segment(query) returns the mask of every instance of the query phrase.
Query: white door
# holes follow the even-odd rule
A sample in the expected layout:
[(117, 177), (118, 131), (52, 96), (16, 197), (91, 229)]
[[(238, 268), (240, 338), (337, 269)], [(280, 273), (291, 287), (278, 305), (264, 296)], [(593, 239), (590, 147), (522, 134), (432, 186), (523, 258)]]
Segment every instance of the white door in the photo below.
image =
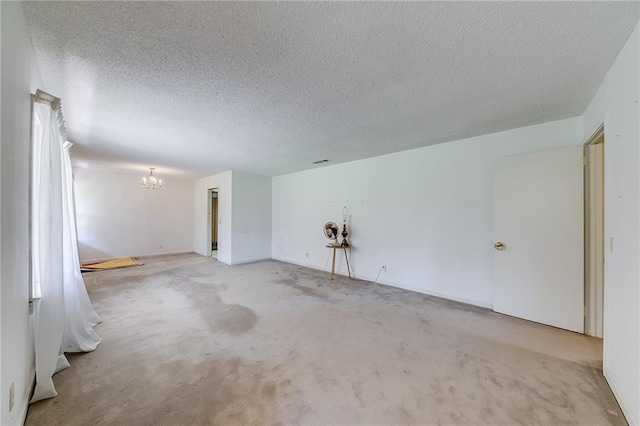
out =
[(493, 195), (494, 265), (494, 311), (582, 333), (584, 325), (583, 238), (583, 177), (582, 146), (576, 146), (530, 153), (499, 159), (494, 167)]

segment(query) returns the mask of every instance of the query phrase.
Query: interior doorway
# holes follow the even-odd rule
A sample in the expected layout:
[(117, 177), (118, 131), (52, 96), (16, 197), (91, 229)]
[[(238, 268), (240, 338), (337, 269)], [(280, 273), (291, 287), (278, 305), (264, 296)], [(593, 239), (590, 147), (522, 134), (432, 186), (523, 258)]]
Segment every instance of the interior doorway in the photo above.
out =
[(219, 227), (218, 200), (218, 188), (210, 188), (208, 191), (208, 223), (207, 238), (209, 242), (208, 247), (210, 256), (217, 259), (218, 255), (218, 231)]
[(605, 144), (604, 129), (602, 125), (584, 145), (584, 198), (585, 202), (584, 217), (585, 251), (584, 249), (585, 281), (585, 334), (599, 338), (603, 338), (603, 319), (604, 301), (605, 235), (604, 231), (605, 223), (605, 198), (604, 148)]

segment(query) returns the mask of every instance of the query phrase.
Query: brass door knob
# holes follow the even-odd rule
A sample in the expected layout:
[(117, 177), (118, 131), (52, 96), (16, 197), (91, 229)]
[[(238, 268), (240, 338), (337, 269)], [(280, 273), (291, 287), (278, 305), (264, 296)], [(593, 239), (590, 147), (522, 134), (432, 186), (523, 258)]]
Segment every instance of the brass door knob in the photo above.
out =
[(504, 251), (506, 247), (504, 243), (498, 241), (494, 243), (494, 249), (502, 251), (503, 249)]

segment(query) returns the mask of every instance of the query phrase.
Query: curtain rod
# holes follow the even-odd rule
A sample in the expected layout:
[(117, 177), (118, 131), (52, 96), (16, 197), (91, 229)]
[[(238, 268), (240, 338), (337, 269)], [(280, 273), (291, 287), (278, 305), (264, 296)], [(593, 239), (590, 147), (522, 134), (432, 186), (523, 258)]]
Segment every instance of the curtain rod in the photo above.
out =
[(55, 116), (63, 143), (66, 141), (66, 130), (64, 118), (62, 111), (61, 103), (61, 99), (50, 94), (42, 90), (37, 89), (35, 95), (32, 95), (32, 101), (49, 105), (54, 112)]
[(42, 103), (47, 103), (51, 105), (52, 109), (57, 109), (60, 104), (61, 99), (39, 89), (36, 90), (34, 101)]

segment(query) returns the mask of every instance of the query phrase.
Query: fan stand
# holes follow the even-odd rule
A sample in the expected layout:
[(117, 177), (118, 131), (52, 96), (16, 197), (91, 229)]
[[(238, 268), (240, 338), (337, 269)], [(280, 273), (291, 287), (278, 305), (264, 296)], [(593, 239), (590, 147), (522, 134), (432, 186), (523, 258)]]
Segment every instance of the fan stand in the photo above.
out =
[(333, 280), (335, 275), (336, 250), (340, 249), (343, 250), (347, 267), (348, 275), (350, 279), (352, 278), (350, 265), (347, 252), (348, 246), (336, 245), (327, 244), (326, 247), (333, 249), (332, 257), (332, 261), (331, 280)]
[(325, 247), (333, 249), (332, 258), (331, 280), (333, 280), (335, 275), (336, 250), (341, 248), (344, 252), (347, 268), (349, 278), (351, 278), (351, 268), (349, 262), (347, 250), (349, 248), (349, 244), (346, 239), (348, 233), (346, 229), (346, 222), (343, 228), (342, 236), (343, 238), (341, 243), (338, 242), (339, 229), (338, 225), (332, 222), (326, 222), (323, 228), (324, 235), (332, 241)]

